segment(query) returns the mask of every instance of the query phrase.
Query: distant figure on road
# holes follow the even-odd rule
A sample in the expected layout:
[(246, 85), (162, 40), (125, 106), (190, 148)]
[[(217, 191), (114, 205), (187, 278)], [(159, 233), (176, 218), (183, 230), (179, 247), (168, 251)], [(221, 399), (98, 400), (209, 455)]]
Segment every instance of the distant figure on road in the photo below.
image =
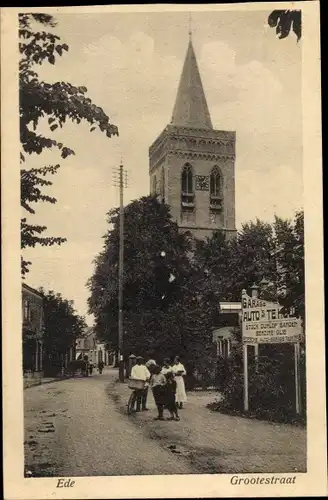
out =
[(93, 369), (93, 363), (90, 363), (89, 366), (89, 374), (92, 375)]
[(169, 372), (172, 372), (172, 366), (171, 366), (169, 358), (165, 358), (164, 361), (163, 366), (161, 370), (161, 372), (164, 376), (165, 375)]
[(98, 366), (99, 373), (102, 374), (103, 369), (104, 367), (104, 363), (103, 361), (99, 361)]
[(158, 411), (158, 415), (154, 420), (164, 420), (163, 413), (166, 402), (166, 377), (161, 372), (161, 367), (156, 365), (153, 370), (155, 370), (151, 378), (150, 384), (152, 389), (154, 398)]
[(172, 370), (175, 376), (176, 384), (177, 382), (176, 400), (178, 407), (178, 408), (182, 409), (183, 408), (183, 404), (187, 401), (187, 395), (186, 397), (184, 378), (182, 378), (186, 375), (186, 371), (184, 366), (180, 361), (180, 359), (177, 355), (174, 360), (174, 364), (172, 368)]
[(139, 356), (136, 359), (137, 364), (132, 367), (131, 374), (131, 378), (137, 380), (143, 380), (145, 383), (145, 389), (137, 391), (137, 403), (136, 412), (145, 411), (149, 410), (146, 406), (148, 393), (148, 383), (152, 374), (150, 372), (144, 363), (143, 357)]
[(177, 384), (175, 380), (174, 379), (174, 375), (172, 371), (167, 371), (166, 375), (166, 402), (165, 407), (169, 410), (171, 417), (167, 420), (174, 420), (179, 421), (180, 419), (178, 413), (178, 409), (176, 401), (176, 394)]
[(87, 377), (89, 374), (89, 365), (88, 361), (84, 361), (83, 366), (83, 376)]

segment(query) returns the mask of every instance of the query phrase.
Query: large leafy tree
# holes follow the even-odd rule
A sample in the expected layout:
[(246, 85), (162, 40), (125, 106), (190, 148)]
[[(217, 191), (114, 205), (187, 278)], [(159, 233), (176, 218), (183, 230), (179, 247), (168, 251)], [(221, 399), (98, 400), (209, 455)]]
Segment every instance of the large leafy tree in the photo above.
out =
[(295, 214), (294, 220), (286, 220), (276, 217), (274, 225), (276, 248), (275, 254), (277, 270), (278, 295), (281, 302), (287, 307), (294, 307), (297, 315), (305, 319), (305, 277), (304, 254), (304, 213), (300, 211)]
[[(68, 145), (58, 142), (51, 137), (52, 132), (69, 120), (77, 124), (83, 121), (89, 123), (91, 132), (97, 128), (109, 137), (118, 133), (117, 127), (110, 123), (109, 117), (87, 97), (87, 89), (83, 86), (77, 87), (63, 81), (59, 81), (52, 84), (40, 80), (37, 72), (36, 67), (45, 63), (55, 64), (57, 59), (70, 49), (67, 44), (61, 42), (60, 38), (50, 30), (56, 26), (56, 22), (52, 16), (44, 14), (19, 14), (19, 40), (20, 60), (19, 64), (20, 118), (21, 162), (23, 166), (27, 155), (41, 154), (45, 149), (57, 148), (62, 160), (75, 153)], [(55, 174), (59, 168), (59, 164), (30, 169), (21, 168), (21, 204), (24, 210), (30, 215), (35, 213), (35, 204), (41, 202), (56, 203), (56, 197), (48, 196), (43, 189), (52, 184), (47, 176)], [(45, 236), (46, 226), (31, 224), (24, 216), (21, 221), (21, 243), (22, 249), (39, 245), (46, 246), (63, 243), (66, 238)], [(45, 136), (38, 132), (38, 126), (41, 119), (46, 119), (49, 127), (49, 134)], [(28, 272), (29, 263), (22, 259), (22, 275)]]
[(41, 288), (40, 291), (43, 296), (44, 318), (44, 366), (45, 372), (58, 371), (62, 365), (69, 348), (75, 345), (75, 341), (83, 332), (87, 325), (83, 317), (76, 312), (73, 301), (63, 298), (61, 294), (51, 291), (47, 292)]
[(256, 221), (244, 223), (238, 232), (236, 238), (230, 241), (226, 241), (223, 233), (217, 232), (215, 233), (203, 243), (199, 245), (199, 251), (198, 258), (209, 271), (209, 282), (212, 288), (217, 291), (220, 300), (226, 300), (239, 301), (242, 289), (248, 289), (254, 283), (258, 283), (264, 279), (275, 282), (276, 278), (275, 271), (274, 247), (275, 248), (273, 229), (271, 225), (256, 218)]
[[(158, 317), (164, 309), (168, 310), (179, 292), (176, 284), (184, 282), (188, 267), (187, 251), (189, 246), (188, 238), (179, 233), (177, 225), (171, 221), (168, 207), (160, 202), (154, 197), (149, 196), (133, 202), (125, 208), (124, 241), (124, 315), (126, 331), (125, 344), (127, 350), (136, 349), (137, 338), (141, 336), (147, 328), (150, 334), (150, 325), (154, 318)], [(108, 213), (108, 221), (111, 227), (104, 239), (104, 248), (95, 261), (95, 271), (88, 284), (91, 294), (89, 301), (90, 312), (95, 315), (98, 332), (101, 336), (111, 339), (113, 347), (116, 347), (118, 311), (118, 273), (119, 251), (119, 219), (118, 210), (114, 209)]]
[(230, 275), (231, 263), (231, 249), (233, 243), (228, 241), (222, 231), (215, 231), (212, 236), (207, 238), (203, 241), (199, 240), (196, 244), (196, 251), (195, 258), (199, 268), (202, 268), (204, 272), (203, 275), (208, 290), (210, 290), (218, 296), (222, 300), (234, 300), (234, 291), (231, 285)]
[(273, 224), (266, 223), (258, 219), (254, 222), (244, 223), (238, 233), (236, 238), (229, 242), (225, 240), (223, 234), (215, 233), (204, 242), (198, 244), (197, 258), (200, 264), (208, 270), (208, 287), (217, 291), (220, 300), (240, 300), (241, 291), (250, 287), (254, 283), (260, 287), (263, 297), (269, 300), (279, 300), (283, 305), (295, 307), (297, 314), (303, 317), (305, 313), (304, 266), (304, 217), (303, 212), (297, 212), (293, 221), (276, 216)]
[[(159, 359), (167, 355), (182, 354), (186, 358), (196, 360), (211, 343), (211, 318), (213, 301), (210, 301), (208, 288), (204, 287), (203, 271), (194, 259), (190, 259), (191, 243), (188, 235), (180, 232), (176, 223), (172, 221), (167, 205), (159, 202), (156, 197), (148, 196), (129, 204), (125, 210), (124, 248), (124, 335), (125, 355), (141, 353), (145, 355), (150, 352)], [(112, 227), (106, 235), (104, 249), (95, 261), (95, 271), (89, 282), (90, 291), (89, 308), (96, 318), (96, 327), (99, 335), (110, 340), (113, 348), (117, 347), (119, 229), (118, 213), (116, 209), (109, 213), (109, 222)]]

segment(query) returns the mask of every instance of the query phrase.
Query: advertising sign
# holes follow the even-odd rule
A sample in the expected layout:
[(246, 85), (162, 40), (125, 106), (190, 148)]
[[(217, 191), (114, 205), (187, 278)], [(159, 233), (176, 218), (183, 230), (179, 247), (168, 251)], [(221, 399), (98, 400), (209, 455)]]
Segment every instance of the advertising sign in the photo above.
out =
[(302, 339), (302, 328), (301, 319), (295, 317), (295, 311), (292, 309), (286, 312), (279, 303), (269, 302), (257, 298), (253, 298), (244, 293), (242, 295), (242, 335), (244, 344), (251, 344), (288, 343), (299, 343)]

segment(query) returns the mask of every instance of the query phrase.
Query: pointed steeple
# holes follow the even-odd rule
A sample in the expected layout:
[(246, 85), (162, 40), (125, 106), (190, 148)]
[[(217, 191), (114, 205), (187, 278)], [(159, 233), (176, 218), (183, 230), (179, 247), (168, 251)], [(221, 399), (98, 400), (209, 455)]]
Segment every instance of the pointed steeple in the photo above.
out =
[(191, 38), (191, 32), (189, 29), (189, 42), (186, 56), (181, 76), (176, 99), (171, 121), (171, 125), (198, 128), (209, 129), (213, 129), (204, 91)]

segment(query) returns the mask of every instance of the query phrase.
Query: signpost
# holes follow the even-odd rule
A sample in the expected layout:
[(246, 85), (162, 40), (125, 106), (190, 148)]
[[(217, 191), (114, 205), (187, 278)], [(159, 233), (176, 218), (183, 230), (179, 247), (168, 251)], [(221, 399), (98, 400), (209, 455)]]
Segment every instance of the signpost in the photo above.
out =
[(248, 356), (247, 349), (248, 345), (253, 345), (255, 349), (256, 364), (257, 362), (259, 344), (270, 344), (293, 343), (295, 356), (295, 371), (296, 413), (300, 414), (301, 410), (300, 397), (300, 344), (303, 335), (301, 319), (296, 317), (292, 307), (288, 312), (278, 303), (265, 301), (257, 297), (257, 288), (254, 286), (252, 298), (247, 294), (245, 289), (242, 292), (242, 314), (241, 318), (244, 362), (244, 410), (248, 412)]

